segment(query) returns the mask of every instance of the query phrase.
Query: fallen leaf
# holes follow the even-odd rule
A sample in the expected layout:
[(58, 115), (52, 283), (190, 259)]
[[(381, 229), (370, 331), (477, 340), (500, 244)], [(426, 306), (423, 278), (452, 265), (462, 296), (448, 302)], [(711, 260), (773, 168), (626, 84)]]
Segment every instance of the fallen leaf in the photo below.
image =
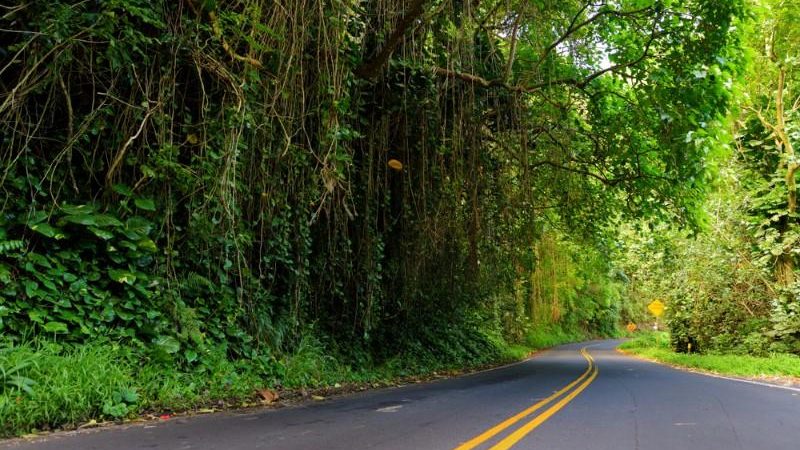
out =
[(168, 420), (170, 417), (170, 415), (168, 414), (163, 414), (158, 417), (162, 420)]
[(325, 400), (325, 397), (317, 395), (313, 395), (312, 398), (312, 399), (316, 401), (320, 401)]
[(93, 419), (88, 422), (78, 427), (80, 429), (90, 428), (98, 426), (97, 420)]
[(269, 389), (261, 389), (257, 391), (258, 395), (260, 396), (264, 403), (272, 403), (277, 400), (279, 397), (278, 393)]

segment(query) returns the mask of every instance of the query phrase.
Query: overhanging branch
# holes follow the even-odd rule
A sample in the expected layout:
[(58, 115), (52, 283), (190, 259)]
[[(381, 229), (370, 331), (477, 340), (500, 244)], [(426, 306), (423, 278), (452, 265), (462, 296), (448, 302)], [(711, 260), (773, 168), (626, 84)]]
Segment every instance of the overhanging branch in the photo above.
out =
[(560, 86), (573, 86), (581, 89), (585, 89), (587, 85), (597, 78), (607, 73), (613, 73), (625, 68), (634, 66), (644, 61), (650, 54), (650, 49), (657, 35), (657, 21), (654, 21), (652, 30), (641, 56), (635, 59), (624, 63), (620, 63), (595, 72), (581, 79), (575, 78), (563, 78), (527, 85), (513, 85), (509, 84), (503, 80), (498, 79), (488, 80), (482, 77), (470, 73), (455, 71), (439, 67), (433, 67), (434, 74), (447, 78), (460, 80), (477, 85), (484, 88), (490, 88), (499, 87), (514, 92), (519, 92), (532, 93), (549, 87)]
[(399, 21), (395, 29), (376, 56), (364, 62), (358, 67), (354, 71), (357, 76), (364, 79), (374, 79), (380, 72), (383, 67), (388, 61), (394, 51), (399, 45), (403, 37), (414, 21), (422, 15), (424, 5), (426, 0), (413, 0)]

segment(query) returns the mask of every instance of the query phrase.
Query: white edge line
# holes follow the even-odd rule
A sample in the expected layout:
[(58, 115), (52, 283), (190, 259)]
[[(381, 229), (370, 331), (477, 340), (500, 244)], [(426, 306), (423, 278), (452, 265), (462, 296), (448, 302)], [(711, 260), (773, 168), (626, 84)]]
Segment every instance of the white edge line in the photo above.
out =
[(690, 371), (693, 373), (704, 375), (716, 378), (734, 381), (766, 387), (782, 389), (796, 392), (800, 392), (800, 388), (769, 383), (752, 380), (745, 379), (725, 376), (717, 374), (697, 371)]
[(634, 354), (630, 354), (618, 348), (614, 348), (618, 353), (631, 358), (638, 359), (684, 372), (732, 381), (772, 388), (782, 389), (796, 392), (800, 392), (800, 388), (775, 384), (741, 378), (730, 377), (689, 367), (674, 365), (666, 363)]

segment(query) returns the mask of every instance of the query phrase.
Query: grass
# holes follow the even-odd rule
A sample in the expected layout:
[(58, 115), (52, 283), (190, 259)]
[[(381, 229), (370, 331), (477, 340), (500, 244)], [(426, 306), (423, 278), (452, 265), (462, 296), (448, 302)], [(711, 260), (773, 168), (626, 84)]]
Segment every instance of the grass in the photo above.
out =
[(73, 428), (89, 421), (121, 420), (145, 413), (181, 412), (221, 405), (234, 407), (254, 403), (257, 388), (309, 389), (343, 385), (376, 385), (443, 372), (455, 374), (466, 370), (520, 360), (534, 350), (583, 339), (582, 334), (566, 332), (557, 326), (531, 332), (521, 344), (510, 344), (498, 337), (477, 333), (468, 337), (457, 335), (439, 342), (438, 349), (421, 344), (378, 364), (369, 361), (353, 366), (337, 361), (323, 344), (312, 336), (304, 337), (294, 353), (285, 355), (266, 355), (251, 359), (231, 361), (223, 347), (209, 350), (199, 361), (189, 367), (180, 367), (173, 363), (150, 359), (140, 351), (112, 342), (83, 344), (70, 346), (41, 341), (20, 344), (0, 343), (0, 438), (41, 431)]
[(670, 349), (668, 333), (664, 332), (641, 334), (622, 344), (620, 349), (643, 357), (678, 366), (702, 370), (725, 375), (756, 378), (761, 377), (791, 377), (800, 378), (800, 357), (792, 354), (773, 354), (762, 357), (758, 356), (726, 354), (695, 354), (675, 353)]
[[(79, 347), (65, 353), (55, 344), (36, 345), (0, 348), (0, 375), (14, 371), (15, 375), (2, 377), (0, 388), (0, 435), (8, 435), (31, 430), (79, 423), (87, 418), (102, 415), (104, 406), (116, 397), (120, 397), (120, 402), (109, 407), (125, 404), (121, 397), (135, 386), (131, 370), (119, 348), (88, 345)], [(23, 390), (13, 377), (22, 377), (29, 381)]]
[(571, 330), (567, 330), (556, 324), (537, 327), (528, 332), (525, 338), (525, 343), (528, 348), (535, 349), (539, 349), (546, 348), (566, 343), (585, 340), (586, 336), (582, 332)]

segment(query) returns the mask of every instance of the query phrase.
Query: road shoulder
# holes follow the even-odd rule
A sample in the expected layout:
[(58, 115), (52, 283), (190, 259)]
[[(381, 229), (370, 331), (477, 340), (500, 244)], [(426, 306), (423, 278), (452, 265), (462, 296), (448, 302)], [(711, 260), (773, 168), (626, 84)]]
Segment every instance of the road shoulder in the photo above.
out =
[(800, 378), (788, 376), (774, 376), (770, 375), (754, 376), (747, 376), (731, 375), (705, 369), (683, 365), (672, 362), (662, 360), (649, 356), (640, 355), (633, 351), (617, 347), (615, 351), (620, 354), (633, 358), (644, 361), (669, 367), (681, 371), (722, 379), (774, 388), (784, 389), (800, 393)]

